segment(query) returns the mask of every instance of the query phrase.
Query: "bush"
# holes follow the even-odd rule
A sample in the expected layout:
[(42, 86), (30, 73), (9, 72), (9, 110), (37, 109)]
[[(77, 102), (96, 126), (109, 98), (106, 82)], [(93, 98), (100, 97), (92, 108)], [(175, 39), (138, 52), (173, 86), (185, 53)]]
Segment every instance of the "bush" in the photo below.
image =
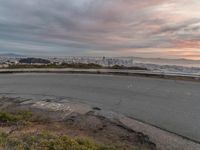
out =
[(15, 114), (4, 112), (0, 112), (0, 122), (14, 122), (23, 121), (27, 121), (32, 115), (33, 114), (29, 111), (23, 111), (19, 112)]
[(8, 137), (4, 135), (0, 135), (0, 147), (4, 148), (5, 149), (11, 149), (30, 150), (114, 150), (116, 149), (106, 146), (102, 145), (98, 145), (86, 138), (76, 138), (74, 139), (69, 137), (65, 135), (61, 135), (61, 136), (51, 133), (47, 132), (43, 132), (39, 133), (35, 133), (34, 135), (27, 134), (29, 135), (25, 135), (21, 138), (15, 139), (17, 138), (8, 138)]

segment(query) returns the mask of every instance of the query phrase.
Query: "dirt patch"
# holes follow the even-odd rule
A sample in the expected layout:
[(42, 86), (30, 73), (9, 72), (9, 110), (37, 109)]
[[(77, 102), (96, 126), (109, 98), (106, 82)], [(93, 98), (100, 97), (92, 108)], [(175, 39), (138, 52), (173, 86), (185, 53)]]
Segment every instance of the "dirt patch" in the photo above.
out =
[[(56, 105), (59, 103), (46, 100), (40, 100), (36, 101), (28, 100), (23, 100), (19, 98), (0, 98), (0, 111), (5, 111), (12, 114), (12, 116), (21, 111), (28, 110), (32, 112), (32, 116), (28, 119), (26, 118), (26, 123), (14, 119), (14, 123), (6, 120), (2, 121), (0, 117), (0, 123), (2, 123), (0, 129), (1, 133), (6, 134), (10, 138), (20, 139), (22, 140), (24, 136), (40, 135), (44, 131), (57, 136), (53, 137), (61, 137), (66, 135), (74, 139), (78, 137), (82, 137), (90, 139), (99, 145), (107, 145), (112, 147), (117, 150), (156, 150), (156, 145), (152, 142), (151, 142), (148, 136), (143, 134), (144, 133), (137, 132), (125, 126), (120, 122), (111, 120), (103, 116), (97, 114), (95, 111), (99, 111), (99, 109), (88, 110), (84, 108), (79, 112), (75, 110), (77, 110), (75, 106), (79, 106), (76, 104), (71, 104), (67, 103)], [(54, 138), (53, 140), (58, 140)], [(81, 105), (82, 107), (85, 105)]]

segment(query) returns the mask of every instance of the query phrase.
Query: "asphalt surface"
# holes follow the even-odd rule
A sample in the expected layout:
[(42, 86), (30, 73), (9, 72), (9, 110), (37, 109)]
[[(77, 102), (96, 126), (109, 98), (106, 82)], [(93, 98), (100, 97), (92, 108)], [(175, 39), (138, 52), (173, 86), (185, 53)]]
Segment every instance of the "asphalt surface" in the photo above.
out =
[(40, 95), (44, 97), (53, 96), (65, 98), (70, 100), (83, 102), (91, 105), (118, 112), (164, 129), (200, 142), (200, 82), (181, 81), (161, 79), (137, 77), (102, 75), (58, 74), (35, 74), (0, 74), (0, 94), (3, 95), (20, 95), (18, 96), (28, 95), (32, 97)]

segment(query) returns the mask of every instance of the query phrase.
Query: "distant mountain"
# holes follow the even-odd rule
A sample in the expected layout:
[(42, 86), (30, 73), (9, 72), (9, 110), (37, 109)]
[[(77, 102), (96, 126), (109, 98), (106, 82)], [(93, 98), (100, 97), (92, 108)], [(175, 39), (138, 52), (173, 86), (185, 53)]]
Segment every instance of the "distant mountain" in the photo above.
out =
[(25, 57), (27, 56), (23, 55), (12, 53), (3, 53), (1, 54), (0, 52), (0, 57), (8, 57), (19, 58)]

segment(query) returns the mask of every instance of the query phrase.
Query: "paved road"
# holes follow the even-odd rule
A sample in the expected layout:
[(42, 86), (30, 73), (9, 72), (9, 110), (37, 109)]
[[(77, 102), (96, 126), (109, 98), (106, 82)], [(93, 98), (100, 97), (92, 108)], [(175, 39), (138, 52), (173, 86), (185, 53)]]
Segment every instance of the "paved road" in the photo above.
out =
[(14, 94), (21, 95), (27, 94), (32, 96), (37, 95), (46, 95), (67, 97), (73, 100), (78, 100), (89, 104), (116, 111), (159, 127), (193, 139), (200, 142), (200, 83), (185, 81), (178, 81), (162, 79), (148, 78), (137, 77), (119, 76), (93, 75), (57, 74), (0, 74), (0, 93)]

